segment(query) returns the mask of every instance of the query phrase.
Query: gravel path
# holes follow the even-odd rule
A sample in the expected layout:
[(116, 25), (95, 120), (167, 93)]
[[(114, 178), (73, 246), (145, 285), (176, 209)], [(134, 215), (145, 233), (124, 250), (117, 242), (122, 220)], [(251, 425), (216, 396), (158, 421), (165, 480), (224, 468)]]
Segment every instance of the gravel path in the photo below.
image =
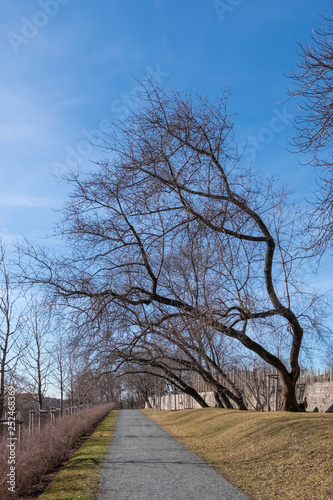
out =
[(247, 497), (185, 447), (138, 410), (120, 410), (118, 419), (110, 447), (103, 466), (101, 481), (101, 495), (98, 500), (246, 500)]

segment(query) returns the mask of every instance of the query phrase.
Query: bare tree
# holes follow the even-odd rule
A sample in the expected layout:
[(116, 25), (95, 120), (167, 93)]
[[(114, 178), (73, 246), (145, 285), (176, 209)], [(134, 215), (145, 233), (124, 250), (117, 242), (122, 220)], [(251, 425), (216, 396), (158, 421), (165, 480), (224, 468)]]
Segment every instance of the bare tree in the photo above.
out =
[[(206, 98), (189, 94), (169, 93), (153, 86), (142, 90), (141, 108), (113, 127), (105, 140), (105, 148), (111, 159), (100, 162), (99, 169), (87, 175), (73, 174), (68, 179), (74, 188), (66, 209), (60, 231), (73, 247), (71, 255), (48, 257), (39, 250), (26, 249), (34, 260), (35, 282), (47, 284), (64, 303), (86, 313), (92, 322), (106, 310), (111, 317), (128, 314), (128, 308), (139, 310), (143, 323), (148, 315), (152, 324), (161, 325), (175, 317), (197, 322), (243, 346), (277, 369), (281, 377), (285, 410), (300, 411), (294, 392), (300, 371), (299, 356), (303, 338), (302, 318), (310, 315), (310, 305), (299, 306), (298, 297), (305, 297), (304, 292), (295, 286), (294, 278), (301, 272), (298, 252), (297, 217), (284, 192), (275, 192), (274, 183), (259, 178), (248, 168), (242, 165), (233, 148), (233, 125), (226, 109), (227, 96), (223, 95), (215, 104), (210, 104)], [(269, 322), (273, 316), (288, 336), (288, 360), (285, 364), (275, 349), (275, 331), (269, 328)]]
[(76, 330), (77, 326), (73, 320), (72, 315), (67, 315), (63, 308), (57, 308), (54, 303), (49, 303), (48, 306), (52, 312), (52, 337), (50, 338), (49, 351), (52, 358), (52, 362), (50, 374), (50, 385), (52, 385), (60, 396), (60, 407), (64, 407), (65, 395), (70, 393), (73, 388), (73, 384), (78, 372), (80, 369), (77, 362), (76, 347), (72, 342), (73, 338), (73, 334)]
[[(98, 323), (95, 327), (86, 321), (78, 330), (77, 336), (73, 340), (77, 357), (99, 380), (107, 374), (114, 373), (119, 377), (136, 375), (153, 377), (157, 385), (156, 379), (164, 379), (174, 387), (191, 395), (202, 406), (208, 406), (184, 375), (185, 371), (193, 371), (193, 364), (185, 366), (184, 353), (179, 355), (179, 350), (176, 344), (168, 341), (166, 337), (157, 336), (152, 333), (147, 325), (143, 326), (138, 315), (126, 307), (126, 313), (116, 319), (114, 311), (106, 311), (98, 316)], [(100, 317), (105, 317), (104, 323)]]
[(24, 322), (24, 306), (20, 305), (20, 300), (22, 297), (22, 291), (17, 284), (9, 263), (4, 245), (0, 242), (0, 418), (3, 418), (5, 392), (6, 386), (9, 382), (8, 378), (10, 374), (15, 368), (24, 350), (25, 345), (22, 341), (21, 335)]
[(50, 338), (52, 329), (51, 322), (51, 310), (43, 303), (34, 297), (30, 300), (25, 331), (25, 336), (27, 344), (24, 357), (22, 359), (22, 364), (24, 368), (24, 376), (31, 393), (36, 399), (39, 405), (39, 409), (43, 409), (44, 398), (50, 382), (51, 363), (50, 342)]
[(96, 391), (97, 393), (97, 401), (102, 402), (113, 402), (118, 403), (120, 399), (121, 387), (117, 378), (113, 373), (105, 373), (100, 376), (98, 375)]
[[(130, 373), (134, 373), (138, 375), (147, 375), (156, 379), (163, 379), (165, 383), (169, 386), (169, 388), (178, 390), (191, 396), (200, 406), (204, 408), (209, 406), (204, 399), (188, 380), (188, 379), (184, 374), (184, 367), (179, 363), (177, 359), (170, 359), (167, 355), (159, 356), (161, 357), (155, 356), (152, 357), (148, 355), (145, 357), (143, 355), (128, 359), (131, 363), (130, 368)], [(129, 372), (125, 371), (126, 375)]]
[[(193, 385), (194, 374), (216, 392), (220, 406), (233, 407), (231, 400), (236, 407), (243, 410), (247, 409), (243, 396), (236, 386), (228, 377), (223, 369), (226, 363), (224, 346), (227, 342), (224, 336), (220, 335), (204, 323), (200, 322), (179, 314), (154, 322), (152, 317), (147, 316), (145, 308), (132, 308), (128, 307), (120, 314), (106, 306), (103, 314), (99, 314), (97, 323), (94, 328), (90, 322), (81, 319), (82, 325), (73, 341), (77, 353), (85, 359), (85, 365), (95, 370), (102, 370), (102, 374), (110, 371), (123, 373), (124, 364), (128, 367), (130, 363), (135, 365), (136, 373), (140, 373), (138, 368), (142, 364), (140, 372), (158, 377), (162, 374), (171, 383), (194, 397), (200, 405), (205, 403), (203, 399)], [(88, 316), (92, 315), (90, 310)]]
[(64, 404), (64, 399), (65, 393), (67, 386), (68, 381), (69, 359), (68, 346), (64, 335), (62, 331), (63, 325), (59, 322), (57, 322), (57, 327), (58, 333), (56, 337), (51, 344), (51, 348), (53, 352), (53, 364), (52, 375), (55, 380), (56, 386), (60, 393), (60, 407), (63, 408)]
[[(183, 375), (188, 373), (187, 385), (191, 386), (191, 374), (198, 375), (216, 395), (220, 406), (232, 408), (232, 402), (238, 408), (243, 410), (247, 409), (242, 393), (236, 385), (228, 376), (225, 369), (226, 363), (221, 358), (218, 351), (224, 339), (204, 323), (193, 320), (189, 323), (187, 318), (177, 315), (177, 321), (173, 318), (158, 324), (145, 329), (145, 334), (143, 338), (144, 346), (148, 345), (150, 349), (154, 348), (152, 358), (155, 363), (158, 358), (172, 370), (172, 365), (176, 364), (177, 371)], [(141, 345), (136, 338), (136, 346)], [(148, 333), (149, 340), (145, 339)]]
[(155, 397), (157, 395), (161, 395), (165, 393), (167, 389), (167, 384), (161, 372), (161, 376), (156, 376), (152, 370), (150, 373), (149, 368), (145, 371), (141, 366), (130, 365), (124, 369), (120, 375), (118, 375), (122, 382), (123, 393), (130, 394), (130, 397), (135, 407), (142, 407), (146, 404), (150, 409), (152, 406), (150, 400), (151, 397)]
[(64, 346), (61, 338), (59, 339), (58, 348), (56, 349), (55, 356), (55, 360), (57, 372), (56, 378), (57, 376), (60, 392), (60, 406), (62, 409), (64, 405), (64, 401), (66, 374), (65, 369), (66, 369), (65, 365)]
[(333, 34), (333, 6), (331, 1), (331, 12), (329, 17), (323, 19), (322, 28), (312, 30), (311, 42), (300, 46), (300, 58), (296, 67), (291, 75), (292, 87), (288, 90), (289, 95), (297, 99), (298, 107), (298, 113), (295, 119), (295, 135), (292, 142), (297, 151), (304, 153), (308, 163), (315, 167), (318, 178), (317, 200), (314, 211), (310, 219), (309, 227), (312, 231), (313, 237), (313, 243), (320, 253), (328, 246), (332, 246), (333, 236), (333, 131), (333, 78), (332, 74), (333, 66), (332, 38)]
[[(82, 393), (82, 386), (81, 381), (83, 377), (80, 376), (84, 369), (82, 365), (79, 361), (77, 354), (76, 349), (73, 349), (69, 356), (68, 371), (68, 387), (67, 398), (72, 406), (75, 404), (79, 404), (81, 399)], [(84, 388), (84, 381), (83, 386)]]

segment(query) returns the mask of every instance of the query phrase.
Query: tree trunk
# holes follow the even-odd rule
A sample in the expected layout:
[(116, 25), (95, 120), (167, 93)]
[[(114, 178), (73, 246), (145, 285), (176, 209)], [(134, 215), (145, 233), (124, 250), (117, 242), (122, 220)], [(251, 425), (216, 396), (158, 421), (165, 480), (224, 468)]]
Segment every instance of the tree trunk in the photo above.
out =
[(214, 392), (214, 396), (216, 403), (217, 407), (220, 408), (224, 408), (224, 406), (220, 398), (218, 393), (215, 390)]
[(60, 404), (61, 412), (62, 412), (64, 404), (64, 391), (63, 374), (63, 370), (62, 363), (61, 360), (59, 364), (60, 372)]
[(186, 385), (184, 388), (184, 392), (188, 394), (194, 398), (202, 408), (208, 408), (209, 406), (204, 399), (200, 395), (197, 391), (189, 386)]
[(42, 410), (43, 408), (43, 393), (41, 380), (40, 371), (38, 368), (38, 397), (39, 409)]
[[(0, 418), (3, 418), (4, 416), (4, 402), (5, 392), (4, 377), (5, 371), (1, 366), (0, 377)], [(0, 426), (0, 430), (2, 427), (3, 426)]]
[(147, 407), (151, 409), (152, 407), (151, 402), (150, 404), (149, 398), (147, 395), (145, 398), (145, 402), (147, 405)]
[[(218, 393), (219, 397), (222, 401), (223, 404), (225, 408), (232, 409), (234, 408), (229, 399), (223, 392), (219, 391)], [(242, 409), (241, 407), (240, 409)]]
[[(0, 374), (0, 418), (4, 418), (4, 399), (5, 395), (4, 376), (4, 368), (2, 364)], [(0, 424), (0, 441), (2, 440), (3, 432), (3, 426), (4, 425)]]
[(223, 402), (227, 408), (232, 409), (233, 407), (231, 403), (230, 404), (230, 400), (234, 401), (236, 405), (239, 410), (247, 410), (247, 406), (245, 404), (243, 396), (239, 390), (235, 387), (234, 386), (235, 391), (234, 392), (225, 387), (217, 381), (213, 381), (212, 385), (215, 386), (215, 390), (217, 391)]
[(281, 373), (282, 387), (283, 407), (283, 411), (295, 412), (299, 412), (306, 411), (299, 407), (296, 397), (296, 387), (297, 379), (291, 375), (293, 374), (288, 373), (288, 374), (284, 376)]

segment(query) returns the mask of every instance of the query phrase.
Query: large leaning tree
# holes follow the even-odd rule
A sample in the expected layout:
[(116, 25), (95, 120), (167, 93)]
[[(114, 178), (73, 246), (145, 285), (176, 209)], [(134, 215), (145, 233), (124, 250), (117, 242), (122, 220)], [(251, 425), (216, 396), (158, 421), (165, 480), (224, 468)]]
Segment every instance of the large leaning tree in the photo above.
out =
[[(142, 90), (140, 109), (113, 126), (105, 139), (105, 157), (89, 175), (71, 174), (68, 179), (74, 188), (64, 211), (60, 232), (67, 240), (70, 250), (64, 257), (46, 257), (39, 251), (29, 250), (37, 263), (34, 280), (48, 285), (65, 304), (86, 315), (86, 321), (98, 322), (98, 318), (106, 312), (110, 319), (125, 317), (130, 309), (140, 316), (140, 328), (145, 325), (159, 333), (166, 325), (201, 324), (211, 332), (228, 337), (233, 343), (253, 352), (278, 371), (282, 382), (284, 410), (300, 411), (295, 392), (300, 371), (299, 358), (309, 305), (302, 290), (293, 281), (298, 272), (297, 235), (293, 232), (297, 222), (283, 192), (274, 193), (274, 183), (259, 178), (241, 163), (233, 147), (233, 123), (226, 109), (227, 95), (223, 94), (214, 105), (201, 96), (166, 91), (152, 86)], [(285, 340), (284, 353), (276, 349), (276, 339), (282, 330)], [(137, 332), (133, 324), (130, 339)]]

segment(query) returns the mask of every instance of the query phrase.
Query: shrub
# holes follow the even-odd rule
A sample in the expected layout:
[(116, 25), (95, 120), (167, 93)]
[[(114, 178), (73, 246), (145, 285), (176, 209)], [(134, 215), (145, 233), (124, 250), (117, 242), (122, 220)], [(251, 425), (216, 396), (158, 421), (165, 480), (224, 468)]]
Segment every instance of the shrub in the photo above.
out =
[(26, 494), (32, 486), (38, 483), (42, 477), (57, 468), (64, 460), (68, 458), (71, 450), (78, 439), (92, 429), (113, 409), (114, 405), (112, 403), (101, 405), (84, 410), (69, 416), (65, 416), (60, 420), (58, 420), (55, 426), (47, 425), (39, 432), (38, 431), (33, 435), (22, 440), (21, 446), (16, 441), (15, 472), (15, 493), (8, 490), (9, 485), (7, 481), (9, 480), (10, 464), (8, 463), (9, 453), (8, 442), (5, 436), (3, 441), (0, 446), (0, 496), (1, 500), (17, 499), (21, 496)]

